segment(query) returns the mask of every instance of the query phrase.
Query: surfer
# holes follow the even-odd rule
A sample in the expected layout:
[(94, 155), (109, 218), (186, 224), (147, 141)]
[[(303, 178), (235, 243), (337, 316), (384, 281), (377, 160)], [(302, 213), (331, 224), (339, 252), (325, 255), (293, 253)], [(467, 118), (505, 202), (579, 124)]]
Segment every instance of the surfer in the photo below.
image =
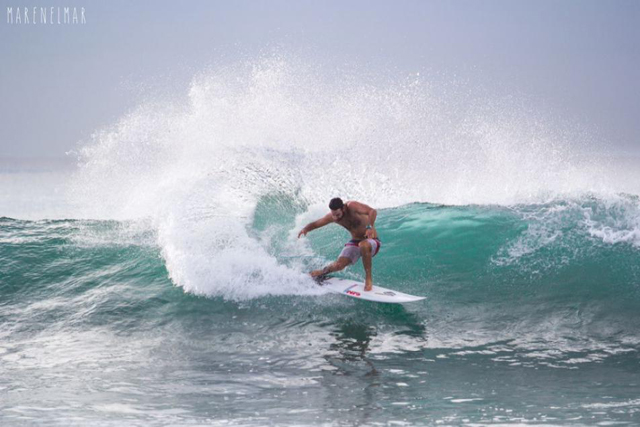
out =
[(330, 212), (323, 217), (306, 225), (298, 234), (298, 238), (313, 230), (331, 223), (336, 223), (344, 227), (351, 233), (352, 239), (346, 243), (337, 260), (322, 269), (311, 271), (310, 276), (318, 278), (333, 272), (342, 270), (348, 266), (355, 264), (361, 256), (365, 272), (365, 291), (370, 291), (373, 285), (372, 276), (372, 259), (379, 251), (381, 243), (378, 239), (378, 235), (374, 225), (377, 215), (377, 211), (365, 204), (355, 201), (349, 201), (345, 203), (339, 198), (333, 198), (329, 204)]

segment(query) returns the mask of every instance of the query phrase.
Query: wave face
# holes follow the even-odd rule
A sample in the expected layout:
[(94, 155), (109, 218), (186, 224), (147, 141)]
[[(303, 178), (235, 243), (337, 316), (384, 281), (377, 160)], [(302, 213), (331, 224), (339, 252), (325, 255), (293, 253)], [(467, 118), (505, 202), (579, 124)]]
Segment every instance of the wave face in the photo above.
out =
[[(286, 425), (557, 423), (634, 423), (640, 404), (637, 398), (640, 313), (640, 207), (638, 170), (594, 155), (586, 142), (517, 102), (472, 94), (464, 85), (436, 86), (420, 75), (390, 83), (356, 72), (323, 73), (321, 67), (286, 58), (271, 57), (203, 72), (194, 79), (186, 99), (152, 100), (129, 113), (112, 127), (100, 131), (78, 152), (80, 162), (67, 195), (75, 219), (24, 220), (0, 217), (0, 419), (8, 423), (27, 423), (119, 425), (124, 421), (141, 424)], [(390, 288), (428, 297), (424, 302), (403, 307), (365, 303), (323, 292), (305, 273), (336, 258), (348, 234), (337, 226), (328, 226), (297, 240), (298, 229), (326, 212), (328, 199), (336, 196), (363, 201), (380, 210), (376, 225), (384, 245), (374, 261), (374, 281)], [(360, 264), (342, 274), (362, 279)]]
[[(640, 344), (638, 309), (640, 305), (640, 199), (623, 195), (616, 201), (585, 198), (532, 205), (494, 206), (449, 206), (419, 203), (380, 210), (377, 226), (385, 250), (375, 260), (375, 282), (410, 293), (429, 296), (431, 326), (446, 318), (446, 332), (455, 327), (465, 338), (456, 335), (451, 343), (442, 342), (444, 348), (477, 341), (475, 345), (530, 336), (533, 341), (549, 336), (581, 341), (587, 350), (593, 341), (609, 341), (613, 330), (616, 343)], [(84, 295), (111, 286), (140, 291), (147, 288), (151, 297), (166, 290), (175, 277), (157, 233), (138, 221), (71, 220), (25, 221), (2, 218), (2, 246), (0, 257), (4, 262), (3, 298), (21, 304), (33, 297), (48, 300), (59, 295), (78, 298), (77, 303), (96, 303)], [(202, 269), (195, 272), (204, 285), (192, 293), (239, 302), (271, 297), (306, 298), (325, 294), (303, 273), (333, 260), (349, 237), (342, 228), (334, 225), (310, 233), (308, 241), (295, 240), (295, 200), (281, 195), (261, 197), (246, 235), (256, 242), (252, 255), (236, 261), (233, 256), (246, 256), (234, 247), (226, 255), (230, 263), (244, 263), (265, 272), (244, 283), (233, 280), (233, 270), (217, 269), (212, 273)], [(363, 278), (363, 270), (360, 264), (342, 272), (348, 277)], [(66, 309), (71, 317), (83, 311), (74, 303)], [(430, 339), (440, 334), (435, 328)], [(183, 268), (193, 265), (186, 259)], [(231, 283), (218, 286), (225, 279)], [(282, 281), (283, 274), (291, 283)]]

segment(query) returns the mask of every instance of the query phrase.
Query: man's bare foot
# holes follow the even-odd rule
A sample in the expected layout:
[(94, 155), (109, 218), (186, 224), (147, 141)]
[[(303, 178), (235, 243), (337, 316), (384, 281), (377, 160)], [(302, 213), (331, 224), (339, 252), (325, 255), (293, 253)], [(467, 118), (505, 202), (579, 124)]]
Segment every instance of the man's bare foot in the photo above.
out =
[(371, 278), (369, 278), (365, 280), (365, 284), (364, 291), (371, 291), (372, 289), (373, 283)]
[(319, 284), (323, 284), (322, 283), (326, 278), (327, 280), (327, 274), (329, 274), (323, 271), (325, 270), (315, 270), (309, 273), (312, 278)]
[(320, 269), (322, 270), (315, 270), (309, 273), (311, 277), (317, 277), (321, 276), (326, 273), (322, 272), (325, 270)]

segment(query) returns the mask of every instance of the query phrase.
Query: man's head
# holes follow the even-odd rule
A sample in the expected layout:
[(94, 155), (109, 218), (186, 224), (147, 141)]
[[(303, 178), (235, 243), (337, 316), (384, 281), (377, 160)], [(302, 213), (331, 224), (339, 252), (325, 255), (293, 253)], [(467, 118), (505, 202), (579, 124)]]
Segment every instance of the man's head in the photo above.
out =
[(342, 218), (344, 214), (345, 210), (345, 206), (343, 202), (340, 198), (332, 198), (329, 204), (329, 208), (331, 209), (331, 213), (334, 220), (338, 220)]

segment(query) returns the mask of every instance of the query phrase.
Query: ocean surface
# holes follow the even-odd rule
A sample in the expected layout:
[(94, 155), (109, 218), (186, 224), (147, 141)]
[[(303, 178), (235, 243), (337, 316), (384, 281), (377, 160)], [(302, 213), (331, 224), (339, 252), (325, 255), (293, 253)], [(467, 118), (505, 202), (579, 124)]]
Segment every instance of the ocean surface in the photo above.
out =
[[(532, 425), (639, 425), (640, 421), (640, 183), (636, 157), (596, 156), (585, 144), (508, 105), (503, 110), (444, 97), (417, 80), (389, 86), (328, 82), (292, 64), (270, 61), (248, 68), (212, 71), (194, 79), (190, 92), (178, 101), (150, 100), (80, 145), (70, 166), (4, 162), (0, 173), (0, 425), (177, 425), (253, 426)], [(324, 292), (305, 273), (334, 259), (350, 236), (335, 224), (296, 238), (301, 227), (328, 211), (327, 202), (335, 196), (362, 201), (378, 209), (377, 229), (384, 246), (374, 260), (374, 283), (427, 298), (407, 305), (376, 304)], [(361, 264), (340, 273), (346, 278), (363, 278)]]

